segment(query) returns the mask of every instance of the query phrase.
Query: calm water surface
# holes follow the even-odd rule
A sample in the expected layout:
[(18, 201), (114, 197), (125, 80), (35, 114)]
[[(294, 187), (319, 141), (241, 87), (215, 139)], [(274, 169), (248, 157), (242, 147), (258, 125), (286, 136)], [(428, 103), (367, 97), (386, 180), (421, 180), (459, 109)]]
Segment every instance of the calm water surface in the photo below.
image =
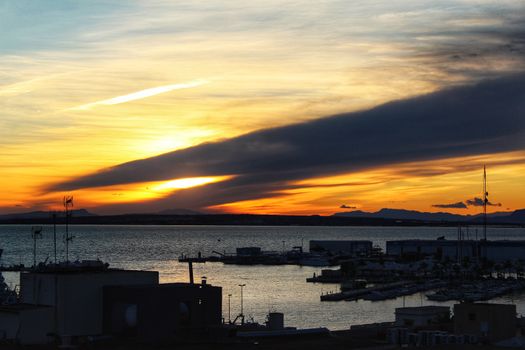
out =
[[(212, 250), (234, 252), (236, 247), (259, 246), (266, 250), (280, 250), (303, 244), (306, 250), (310, 239), (367, 239), (384, 248), (386, 240), (399, 239), (433, 239), (444, 235), (448, 240), (456, 237), (457, 228), (429, 227), (269, 227), (239, 226), (82, 226), (72, 226), (70, 230), (75, 237), (70, 247), (70, 259), (100, 259), (120, 268), (155, 270), (160, 272), (161, 282), (188, 282), (187, 264), (178, 263), (177, 259), (181, 254), (194, 255), (201, 251), (203, 255), (211, 255)], [(345, 329), (350, 325), (393, 320), (395, 307), (427, 305), (431, 304), (452, 305), (452, 303), (438, 303), (427, 301), (423, 294), (379, 302), (362, 301), (354, 302), (319, 302), (320, 294), (338, 290), (339, 285), (306, 283), (305, 279), (321, 268), (292, 266), (241, 266), (208, 263), (194, 265), (195, 277), (206, 276), (210, 284), (223, 286), (223, 315), (228, 318), (228, 294), (232, 294), (231, 301), (232, 317), (239, 312), (240, 298), (239, 284), (246, 284), (244, 291), (244, 313), (262, 323), (268, 311), (285, 312), (285, 323), (290, 326), (305, 327), (325, 326), (331, 329)], [(0, 248), (4, 249), (2, 264), (24, 263), (31, 266), (33, 257), (31, 227), (23, 225), (0, 225)], [(38, 241), (38, 260), (53, 259), (53, 230), (51, 226), (44, 226), (43, 239)], [(525, 239), (525, 228), (489, 228), (489, 239)], [(517, 303), (519, 313), (525, 313), (525, 294), (521, 293), (493, 300), (494, 302)], [(63, 227), (57, 228), (59, 258), (64, 258)], [(6, 280), (13, 286), (18, 284), (18, 273), (3, 273)], [(471, 228), (472, 238), (476, 232)]]

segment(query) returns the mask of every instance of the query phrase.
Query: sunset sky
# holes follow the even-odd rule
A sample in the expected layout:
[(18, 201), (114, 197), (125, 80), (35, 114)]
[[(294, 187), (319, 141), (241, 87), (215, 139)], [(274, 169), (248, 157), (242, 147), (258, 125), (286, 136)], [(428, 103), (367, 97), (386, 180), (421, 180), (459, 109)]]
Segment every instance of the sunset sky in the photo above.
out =
[(176, 207), (211, 212), (326, 215), (345, 210), (375, 211), (384, 207), (472, 214), (481, 210), (475, 198), (482, 196), (483, 165), (487, 166), (490, 212), (525, 208), (525, 2), (500, 0), (313, 1), (204, 1), (0, 0), (0, 214), (60, 208), (63, 195), (74, 195), (76, 208), (86, 208), (97, 214), (153, 212)]

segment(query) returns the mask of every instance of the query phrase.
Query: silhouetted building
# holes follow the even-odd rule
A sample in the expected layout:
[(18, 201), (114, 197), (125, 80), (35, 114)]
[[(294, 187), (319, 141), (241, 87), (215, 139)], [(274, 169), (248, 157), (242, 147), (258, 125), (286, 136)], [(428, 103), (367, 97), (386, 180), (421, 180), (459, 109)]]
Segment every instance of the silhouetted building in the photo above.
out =
[(430, 240), (398, 240), (386, 242), (386, 254), (393, 256), (432, 256), (441, 259), (449, 258), (455, 260), (466, 258), (474, 259), (480, 257), (489, 259), (496, 262), (525, 260), (525, 241), (521, 240), (506, 240), (490, 241), (468, 240), (448, 240), (444, 239)]
[(147, 341), (158, 341), (175, 338), (185, 338), (199, 336), (206, 336), (222, 325), (222, 288), (206, 284), (170, 283), (169, 284), (124, 286), (112, 286), (104, 288), (104, 334), (116, 334), (136, 338)]
[(309, 243), (309, 248), (310, 252), (324, 252), (333, 254), (352, 255), (368, 255), (372, 250), (373, 244), (371, 241), (363, 240), (311, 240)]
[(487, 340), (494, 341), (511, 338), (515, 336), (517, 331), (517, 327), (516, 306), (508, 304), (474, 303), (463, 303), (454, 305), (454, 333), (461, 334), (473, 335)]

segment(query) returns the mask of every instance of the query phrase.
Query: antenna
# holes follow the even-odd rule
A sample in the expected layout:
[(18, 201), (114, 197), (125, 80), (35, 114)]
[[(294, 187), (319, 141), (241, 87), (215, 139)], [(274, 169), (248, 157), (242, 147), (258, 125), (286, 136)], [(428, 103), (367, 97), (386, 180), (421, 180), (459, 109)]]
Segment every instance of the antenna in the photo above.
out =
[(484, 239), (486, 242), (487, 238), (487, 209), (488, 199), (487, 182), (486, 171), (486, 167), (484, 164), (483, 173), (483, 215), (484, 235)]
[(73, 196), (64, 196), (63, 201), (63, 205), (65, 209), (65, 225), (66, 231), (65, 235), (66, 255), (66, 262), (70, 261), (69, 260), (69, 242), (73, 240), (73, 236), (70, 237), (68, 228), (69, 218), (71, 215), (71, 210), (68, 208), (73, 207)]
[(54, 263), (56, 266), (57, 262), (57, 251), (56, 228), (56, 223), (57, 213), (54, 211), (52, 215), (53, 221), (53, 231), (54, 249)]
[(37, 244), (36, 245), (37, 239), (43, 238), (42, 237), (42, 226), (32, 226), (31, 230), (32, 234), (31, 234), (33, 241), (33, 268), (36, 268)]

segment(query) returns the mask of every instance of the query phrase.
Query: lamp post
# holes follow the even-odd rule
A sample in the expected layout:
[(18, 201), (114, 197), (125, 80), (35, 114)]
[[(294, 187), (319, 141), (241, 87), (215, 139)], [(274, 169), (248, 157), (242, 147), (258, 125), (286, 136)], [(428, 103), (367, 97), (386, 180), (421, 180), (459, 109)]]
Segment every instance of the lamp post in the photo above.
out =
[(243, 304), (243, 288), (247, 285), (245, 284), (239, 284), (239, 286), (241, 289), (241, 311), (240, 315), (242, 318), (244, 324)]
[(228, 321), (230, 325), (231, 323), (231, 300), (232, 294), (228, 294)]

